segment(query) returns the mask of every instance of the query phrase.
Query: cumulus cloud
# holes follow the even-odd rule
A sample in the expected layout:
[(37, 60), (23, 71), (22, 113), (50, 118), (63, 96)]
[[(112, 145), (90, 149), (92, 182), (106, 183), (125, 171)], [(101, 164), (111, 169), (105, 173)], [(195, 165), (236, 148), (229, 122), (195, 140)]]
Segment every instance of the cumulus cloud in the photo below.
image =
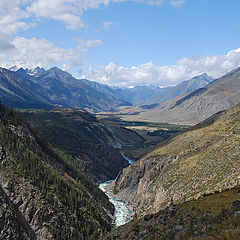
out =
[(74, 67), (80, 67), (83, 63), (81, 56), (75, 49), (69, 49), (59, 48), (54, 45), (50, 42), (45, 39), (40, 39), (32, 38), (30, 39), (22, 37), (17, 37), (11, 42), (15, 47), (14, 49), (6, 54), (2, 54), (0, 61), (1, 65), (8, 68), (13, 65), (20, 67), (27, 68), (33, 68), (38, 66), (42, 67), (47, 68), (57, 65), (61, 67), (66, 70), (70, 71)]
[[(27, 8), (27, 12), (32, 14), (37, 17), (49, 18), (64, 22), (69, 29), (76, 29), (84, 27), (85, 25), (82, 20), (82, 16), (83, 12), (89, 9), (97, 9), (109, 5), (110, 3), (129, 2), (127, 1), (137, 2), (149, 5), (161, 5), (163, 2), (163, 0), (50, 0), (52, 1), (46, 0), (34, 0)], [(104, 26), (110, 28), (111, 22), (105, 22)]]
[[(97, 9), (102, 7), (107, 6), (111, 3), (128, 2), (128, 1), (140, 3), (150, 5), (157, 6), (162, 4), (164, 0), (50, 0), (52, 1), (46, 0), (0, 0), (0, 31), (6, 33), (14, 34), (17, 30), (21, 29), (25, 30), (33, 26), (37, 18), (45, 18), (52, 19), (63, 22), (67, 28), (75, 30), (87, 26), (83, 23), (82, 18), (83, 12), (89, 9)], [(184, 0), (167, 0), (172, 2), (172, 5), (180, 5)], [(110, 27), (111, 22), (105, 22), (103, 26), (106, 28)]]
[(89, 68), (89, 72), (81, 77), (113, 86), (124, 87), (134, 86), (141, 85), (147, 85), (166, 86), (175, 85), (183, 81), (205, 72), (212, 76), (216, 78), (228, 72), (235, 68), (240, 66), (240, 48), (229, 52), (225, 55), (207, 56), (203, 56), (196, 58), (192, 59), (188, 58), (183, 58), (178, 61), (177, 64), (168, 66), (156, 66), (151, 62), (147, 63), (137, 66), (133, 66), (129, 68), (117, 65), (111, 62), (106, 66), (101, 66), (96, 70)]
[(26, 1), (12, 0), (11, 1), (7, 0), (0, 0), (0, 32), (5, 34), (9, 34), (10, 35), (16, 33), (17, 30), (20, 29), (26, 30), (30, 28), (31, 27), (33, 23), (27, 23), (23, 20), (26, 19), (30, 16), (22, 7), (27, 3)]

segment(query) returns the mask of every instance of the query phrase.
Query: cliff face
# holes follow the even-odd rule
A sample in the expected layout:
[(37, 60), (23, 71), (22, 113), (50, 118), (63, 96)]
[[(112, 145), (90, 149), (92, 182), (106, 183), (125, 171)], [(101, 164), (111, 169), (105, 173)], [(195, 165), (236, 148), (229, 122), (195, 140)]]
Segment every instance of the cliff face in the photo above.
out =
[(81, 162), (77, 159), (65, 154), (59, 150), (53, 150), (40, 138), (31, 129), (28, 124), (11, 111), (0, 105), (0, 198), (1, 202), (0, 211), (0, 236), (4, 239), (38, 239), (42, 240), (49, 239), (91, 239), (96, 238), (104, 232), (111, 230), (111, 217), (113, 213), (113, 207), (103, 192), (85, 175), (84, 168)]
[(238, 105), (221, 114), (214, 119), (209, 120), (210, 124), (209, 126), (206, 121), (202, 126), (198, 126), (191, 130), (181, 134), (171, 139), (141, 160), (137, 162), (122, 171), (113, 184), (113, 186), (118, 192), (117, 197), (127, 200), (130, 193), (132, 194), (129, 200), (133, 206), (137, 215), (141, 215), (149, 213), (154, 213), (166, 207), (171, 203), (178, 203), (198, 198), (206, 194), (212, 193), (216, 191), (221, 191), (232, 188), (240, 183), (239, 177), (240, 157), (240, 105)]

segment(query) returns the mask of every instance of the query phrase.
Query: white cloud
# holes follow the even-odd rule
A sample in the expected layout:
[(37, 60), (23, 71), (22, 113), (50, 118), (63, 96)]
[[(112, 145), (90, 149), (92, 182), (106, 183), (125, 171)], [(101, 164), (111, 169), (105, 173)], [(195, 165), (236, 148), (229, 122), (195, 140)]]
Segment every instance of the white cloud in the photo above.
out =
[(183, 5), (185, 0), (171, 0), (171, 2), (170, 2), (172, 6), (178, 7)]
[(108, 21), (104, 21), (106, 22), (102, 22), (102, 28), (105, 30), (110, 30), (111, 26), (115, 25), (114, 24), (114, 22)]
[[(107, 6), (111, 3), (127, 2), (130, 1), (155, 6), (161, 5), (164, 0), (10, 0), (0, 0), (0, 31), (6, 33), (14, 34), (17, 30), (21, 29), (25, 30), (33, 26), (33, 23), (37, 21), (37, 18), (43, 18), (52, 19), (63, 22), (67, 28), (76, 30), (86, 26), (82, 20), (82, 16), (83, 12), (89, 9), (97, 9), (102, 7)], [(175, 6), (179, 4), (184, 0), (171, 0)], [(110, 28), (111, 22), (105, 22), (104, 26)]]
[(39, 39), (33, 38), (29, 39), (22, 37), (17, 37), (11, 42), (15, 47), (13, 50), (5, 54), (2, 54), (0, 60), (1, 66), (8, 67), (15, 65), (19, 67), (28, 68), (33, 68), (38, 66), (42, 67), (47, 68), (58, 65), (64, 69), (70, 71), (74, 67), (80, 67), (83, 63), (81, 56), (77, 50), (73, 49), (69, 49), (59, 48), (54, 45), (50, 42), (45, 39)]
[(212, 76), (217, 78), (231, 70), (235, 68), (240, 66), (240, 48), (229, 52), (225, 55), (209, 56), (203, 56), (196, 58), (192, 59), (188, 58), (184, 58), (179, 60), (176, 65), (164, 66), (156, 66), (151, 62), (129, 68), (121, 66), (117, 66), (112, 62), (105, 66), (100, 66), (96, 71), (90, 68), (88, 73), (81, 77), (113, 86), (124, 87), (134, 86), (141, 85), (151, 85), (164, 86), (175, 85), (179, 83), (184, 80), (188, 79), (205, 72)]
[(93, 46), (102, 46), (104, 45), (102, 41), (97, 39), (95, 39), (85, 40), (81, 38), (78, 38), (74, 40), (77, 41), (78, 45), (77, 49), (82, 52), (86, 52), (89, 50), (87, 49)]
[(157, 6), (162, 4), (164, 0), (112, 0), (112, 2), (127, 2), (129, 1), (141, 3), (154, 6)]
[(25, 2), (24, 1), (14, 0), (8, 1), (10, 0), (0, 0), (0, 32), (5, 34), (9, 34), (10, 35), (16, 33), (18, 29), (21, 29), (26, 30), (32, 26), (32, 23), (26, 23), (24, 20), (28, 18), (29, 14), (22, 8)]
[(11, 39), (9, 35), (8, 34), (0, 33), (0, 51), (5, 51), (10, 50), (15, 48), (13, 44), (11, 43)]

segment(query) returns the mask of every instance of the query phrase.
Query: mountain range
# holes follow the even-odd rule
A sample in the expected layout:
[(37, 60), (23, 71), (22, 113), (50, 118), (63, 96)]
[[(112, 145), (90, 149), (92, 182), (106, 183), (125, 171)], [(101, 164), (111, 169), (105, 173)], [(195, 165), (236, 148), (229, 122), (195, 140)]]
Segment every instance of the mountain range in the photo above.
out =
[(44, 70), (39, 68), (32, 71), (31, 72), (30, 76), (26, 71), (22, 69), (17, 70), (16, 73), (23, 77), (27, 78), (34, 83), (44, 88), (44, 95), (49, 101), (52, 105), (59, 106), (77, 108), (87, 108), (95, 110), (93, 111), (106, 110), (111, 110), (117, 106), (121, 105), (124, 102), (119, 101), (112, 95), (101, 92), (92, 87), (84, 81), (75, 78), (70, 74), (55, 67), (48, 70)]
[(204, 87), (210, 83), (215, 80), (215, 79), (209, 76), (205, 73), (204, 74), (197, 76), (189, 80), (184, 81), (175, 86), (168, 88), (164, 88), (164, 90), (162, 94), (155, 94), (151, 96), (149, 100), (148, 98), (147, 104), (149, 101), (149, 104), (157, 103), (159, 104), (175, 98), (182, 95), (192, 92), (200, 88)]
[[(0, 239), (114, 239), (209, 239), (239, 239), (240, 205), (239, 197), (240, 137), (240, 68), (236, 69), (220, 78), (215, 80), (205, 74), (181, 83), (177, 86), (163, 89), (150, 86), (144, 86), (128, 89), (117, 89), (84, 79), (77, 79), (68, 73), (56, 68), (45, 70), (41, 68), (11, 71), (0, 67), (0, 96), (3, 103), (18, 108), (16, 112), (0, 104)], [(126, 147), (130, 151), (148, 147), (143, 137), (135, 131), (108, 119), (101, 120), (85, 110), (100, 111), (114, 111), (118, 113), (124, 109), (138, 112), (126, 112), (122, 116), (145, 120), (197, 124), (174, 135), (150, 149), (149, 153), (130, 165), (121, 153)], [(108, 190), (115, 198), (130, 204), (133, 208), (135, 218), (131, 222), (108, 233), (113, 228), (114, 208), (106, 196), (94, 182), (98, 183), (115, 178)], [(42, 109), (20, 109), (22, 108), (44, 108)]]
[(0, 98), (2, 102), (6, 105), (17, 108), (17, 107), (36, 108), (42, 107), (46, 107), (52, 103), (44, 95), (45, 89), (31, 81), (27, 74), (23, 75), (18, 72), (10, 71), (4, 68), (0, 68)]
[(205, 74), (202, 75), (181, 83), (174, 87), (161, 88), (154, 86), (139, 86), (132, 88), (114, 88), (92, 81), (85, 79), (76, 79), (70, 74), (55, 67), (48, 70), (38, 67), (34, 69), (26, 69), (14, 67), (12, 71), (2, 68), (1, 67), (0, 86), (1, 90), (0, 94), (2, 102), (11, 107), (28, 108), (44, 108), (54, 106), (58, 106), (76, 108), (85, 108), (96, 112), (103, 111), (118, 111), (118, 108), (122, 106), (142, 105), (143, 108), (150, 108), (158, 106), (160, 103), (173, 98), (193, 91), (210, 83), (214, 79)]
[(197, 90), (174, 99), (159, 105), (159, 106), (154, 109), (140, 113), (138, 117), (139, 118), (157, 121), (160, 122), (165, 122), (181, 124), (196, 124), (200, 122), (214, 114), (220, 111), (225, 110), (239, 103), (240, 99), (240, 68), (238, 68), (216, 80), (204, 87), (197, 89)]

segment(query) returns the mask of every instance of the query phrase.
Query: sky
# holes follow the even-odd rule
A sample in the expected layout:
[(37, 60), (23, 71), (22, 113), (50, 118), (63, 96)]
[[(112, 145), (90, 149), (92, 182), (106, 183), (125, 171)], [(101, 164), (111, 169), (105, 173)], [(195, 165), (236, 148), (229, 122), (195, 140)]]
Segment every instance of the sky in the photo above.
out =
[(10, 0), (0, 0), (0, 66), (8, 68), (14, 65), (25, 68), (43, 67), (47, 69), (56, 66), (71, 73), (78, 78), (84, 78), (112, 86), (129, 87), (141, 85), (171, 86), (205, 72), (216, 78), (240, 66), (240, 0), (234, 0)]

